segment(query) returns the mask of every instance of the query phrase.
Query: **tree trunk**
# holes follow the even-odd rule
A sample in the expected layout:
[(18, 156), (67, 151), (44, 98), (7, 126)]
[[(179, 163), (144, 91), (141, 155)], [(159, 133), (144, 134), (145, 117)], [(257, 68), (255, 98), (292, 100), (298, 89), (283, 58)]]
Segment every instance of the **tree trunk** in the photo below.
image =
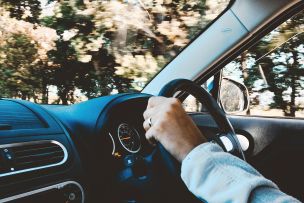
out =
[(48, 104), (48, 89), (47, 84), (43, 82), (42, 87), (42, 103), (44, 104)]
[(63, 87), (64, 88), (60, 88), (58, 91), (58, 95), (60, 99), (61, 100), (63, 105), (68, 105), (68, 92), (67, 88)]
[(298, 52), (292, 51), (293, 59), (294, 60), (292, 65), (291, 66), (291, 72), (292, 70), (291, 77), (291, 88), (292, 92), (291, 93), (290, 110), (290, 115), (291, 117), (295, 117), (295, 113), (297, 109), (295, 102), (297, 90), (296, 88), (297, 84), (296, 85), (297, 80), (296, 80), (297, 75), (294, 73), (292, 72), (298, 68), (298, 64), (297, 53)]
[(296, 81), (297, 83), (297, 75), (295, 72), (295, 71), (298, 67), (297, 58), (297, 52), (293, 51), (292, 50), (293, 60), (294, 60), (292, 64), (291, 63), (289, 67), (287, 67), (289, 70), (291, 81), (291, 88), (290, 101), (287, 106), (287, 111), (285, 111), (285, 115), (291, 117), (295, 117), (295, 115), (297, 108), (295, 102), (297, 90), (296, 88), (297, 86)]
[[(244, 82), (244, 84), (248, 87), (246, 84), (246, 80), (247, 81), (249, 76), (247, 64), (247, 51), (244, 51), (241, 55), (241, 69), (243, 70), (241, 70), (243, 74)], [(248, 108), (247, 112), (246, 110), (246, 115), (250, 115), (250, 108)], [(250, 90), (249, 91), (250, 93)]]
[(249, 77), (247, 63), (247, 51), (244, 51), (241, 55), (241, 66), (244, 79), (245, 82), (248, 78)]
[(21, 94), (21, 98), (22, 100), (26, 100), (27, 96), (27, 94), (23, 92)]

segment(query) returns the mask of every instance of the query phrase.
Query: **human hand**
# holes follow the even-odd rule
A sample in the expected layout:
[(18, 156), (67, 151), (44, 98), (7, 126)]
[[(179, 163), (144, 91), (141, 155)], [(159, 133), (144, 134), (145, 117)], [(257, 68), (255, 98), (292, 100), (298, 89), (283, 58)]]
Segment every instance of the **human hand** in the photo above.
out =
[[(155, 97), (151, 97), (148, 102), (147, 108), (143, 115), (145, 120), (143, 124), (144, 128), (146, 131), (146, 138), (151, 144), (155, 144), (155, 140), (160, 142), (170, 154), (172, 154), (177, 160), (181, 162), (191, 150), (202, 143), (206, 142), (207, 140), (196, 126), (190, 117), (188, 116), (179, 100), (175, 98)], [(149, 119), (151, 119), (152, 126), (149, 123)]]

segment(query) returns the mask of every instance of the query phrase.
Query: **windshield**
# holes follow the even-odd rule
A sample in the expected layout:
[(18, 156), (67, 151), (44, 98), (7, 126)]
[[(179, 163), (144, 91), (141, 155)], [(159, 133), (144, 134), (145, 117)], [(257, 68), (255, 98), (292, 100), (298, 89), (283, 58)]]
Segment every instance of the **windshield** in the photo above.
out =
[(17, 98), (29, 100), (37, 103), (52, 104), (71, 104), (100, 96), (124, 92), (140, 91), (151, 78), (155, 75), (214, 19), (229, 5), (229, 0), (191, 0), (187, 1), (169, 0), (126, 0), (122, 1), (78, 0), (63, 1), (49, 0), (31, 0), (21, 1), (1, 0), (0, 5), (0, 97)]

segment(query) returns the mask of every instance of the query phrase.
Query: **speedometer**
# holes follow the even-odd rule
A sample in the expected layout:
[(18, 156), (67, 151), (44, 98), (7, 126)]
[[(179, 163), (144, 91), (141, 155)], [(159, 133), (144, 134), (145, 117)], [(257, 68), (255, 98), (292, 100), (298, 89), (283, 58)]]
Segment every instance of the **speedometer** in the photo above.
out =
[(118, 130), (118, 138), (123, 148), (132, 153), (135, 153), (139, 151), (141, 147), (141, 144), (140, 137), (137, 131), (132, 127), (125, 123), (123, 123), (119, 125)]

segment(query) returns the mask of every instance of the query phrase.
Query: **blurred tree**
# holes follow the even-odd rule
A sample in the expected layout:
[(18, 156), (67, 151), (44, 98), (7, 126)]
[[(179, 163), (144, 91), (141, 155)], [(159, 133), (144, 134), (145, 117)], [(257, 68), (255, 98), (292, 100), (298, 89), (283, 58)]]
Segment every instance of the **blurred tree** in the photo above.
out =
[[(40, 0), (17, 1), (13, 0), (2, 0), (0, 6), (10, 11), (10, 16), (20, 20), (16, 23), (30, 32), (25, 34), (36, 43), (37, 55), (34, 63), (36, 70), (32, 77), (39, 77), (42, 97), (43, 102), (48, 102), (48, 87), (53, 84), (57, 88), (59, 97), (56, 103), (73, 103), (78, 99), (76, 93), (80, 91), (88, 98), (109, 94), (113, 92), (123, 92), (141, 89), (156, 72), (178, 54), (182, 48), (192, 40), (203, 27), (212, 20), (225, 8), (227, 1), (196, 0), (184, 1), (173, 0), (131, 1), (105, 1), (73, 0), (69, 1), (49, 0), (46, 7), (51, 6), (47, 13), (42, 13)], [(45, 36), (37, 38), (37, 33), (48, 35), (56, 30), (55, 37), (49, 40)], [(45, 48), (45, 41), (55, 41), (57, 42)], [(52, 29), (43, 31), (47, 27)]]
[(85, 6), (79, 0), (72, 3), (63, 1), (64, 2), (58, 2), (55, 15), (42, 19), (42, 24), (56, 30), (58, 36), (60, 36), (56, 43), (56, 49), (49, 52), (49, 59), (58, 66), (55, 72), (52, 82), (58, 89), (59, 102), (63, 104), (74, 103), (75, 99), (74, 92), (78, 87), (88, 98), (110, 94), (115, 89), (119, 92), (126, 92), (130, 87), (130, 81), (122, 76), (116, 76), (114, 67), (116, 64), (113, 56), (112, 56), (104, 49), (102, 49), (102, 42), (100, 38), (101, 34), (96, 31), (92, 21), (92, 16), (88, 15), (84, 15), (77, 13), (77, 9), (81, 9)]
[[(96, 31), (100, 33), (103, 37), (103, 48), (108, 50), (109, 53), (114, 56), (117, 64), (118, 64), (116, 74), (132, 80), (133, 87), (140, 90), (155, 74), (161, 68), (165, 66), (190, 40), (194, 38), (197, 34), (211, 19), (205, 19), (205, 12), (207, 8), (206, 1), (193, 0), (191, 1), (142, 1), (84, 1), (85, 9), (78, 12), (84, 15), (91, 15)], [(79, 50), (84, 50), (83, 46), (79, 46)], [(220, 5), (216, 2), (215, 5)]]
[(265, 37), (257, 44), (248, 50), (247, 56), (245, 60), (255, 59), (255, 67), (247, 69), (250, 77), (245, 78), (245, 83), (251, 92), (254, 87), (255, 82), (258, 80), (264, 80), (264, 84), (257, 91), (261, 93), (265, 91), (270, 91), (274, 93), (274, 97), (270, 108), (278, 108), (283, 110), (285, 116), (295, 117), (296, 111), (303, 108), (296, 104), (296, 97), (300, 97), (300, 92), (304, 87), (304, 66), (302, 62), (304, 53), (303, 48), (304, 33), (303, 29), (304, 19), (304, 13), (301, 12), (284, 23)]
[(273, 35), (269, 49), (276, 49), (264, 60), (271, 60), (271, 63), (269, 63), (272, 67), (267, 66), (265, 70), (269, 72), (269, 90), (274, 92), (275, 94), (273, 107), (275, 107), (283, 109), (285, 116), (295, 117), (295, 111), (302, 109), (296, 103), (296, 97), (300, 97), (300, 91), (304, 88), (303, 84), (304, 80), (304, 69), (303, 63), (300, 63), (301, 58), (303, 59), (303, 52), (300, 47), (303, 46), (304, 35), (303, 31), (304, 17), (304, 13), (302, 12), (285, 22), (282, 26), (280, 26)]
[(10, 12), (10, 16), (19, 20), (24, 20), (33, 23), (39, 23), (39, 17), (41, 13), (41, 4), (39, 0), (21, 0), (23, 1), (17, 0), (1, 0), (0, 2), (0, 6), (3, 7), (4, 7)]
[(7, 41), (6, 45), (0, 47), (0, 51), (2, 54), (0, 66), (0, 71), (2, 83), (0, 89), (1, 87), (1, 96), (10, 97), (19, 97), (23, 99), (28, 99), (32, 98), (37, 99), (35, 93), (39, 92), (41, 82), (39, 77), (37, 78), (35, 77), (36, 73), (36, 68), (32, 65), (37, 56), (37, 49), (36, 47), (27, 36), (20, 34), (13, 34)]
[(0, 66), (2, 70), (1, 81), (1, 92), (2, 96), (18, 97), (21, 98), (32, 99), (37, 102), (46, 101), (47, 103), (47, 81), (50, 77), (50, 72), (52, 71), (52, 67), (48, 66), (46, 53), (50, 50), (53, 49), (54, 41), (57, 37), (51, 29), (13, 18), (10, 17), (9, 12), (5, 11), (1, 6), (0, 9)]

